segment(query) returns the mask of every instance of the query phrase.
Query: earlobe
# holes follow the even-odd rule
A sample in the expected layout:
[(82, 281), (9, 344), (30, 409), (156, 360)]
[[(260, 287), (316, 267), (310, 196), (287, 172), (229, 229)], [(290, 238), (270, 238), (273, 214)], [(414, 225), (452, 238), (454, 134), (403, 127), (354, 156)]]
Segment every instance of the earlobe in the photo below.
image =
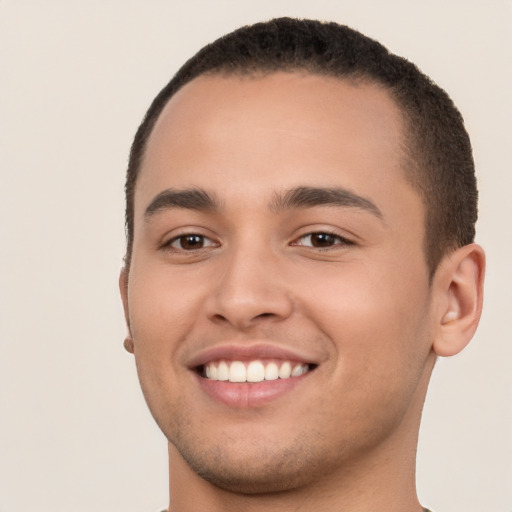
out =
[(434, 280), (435, 293), (438, 305), (436, 317), (437, 327), (433, 347), (434, 352), (440, 356), (452, 356), (462, 351), (472, 338), (475, 332), (480, 319), (483, 299), (483, 286), (485, 267), (485, 255), (483, 250), (478, 244), (470, 244), (453, 251), (444, 258), (439, 267)]
[(133, 354), (134, 352), (134, 344), (133, 340), (130, 335), (127, 335), (127, 336), (124, 341), (124, 347), (126, 351)]

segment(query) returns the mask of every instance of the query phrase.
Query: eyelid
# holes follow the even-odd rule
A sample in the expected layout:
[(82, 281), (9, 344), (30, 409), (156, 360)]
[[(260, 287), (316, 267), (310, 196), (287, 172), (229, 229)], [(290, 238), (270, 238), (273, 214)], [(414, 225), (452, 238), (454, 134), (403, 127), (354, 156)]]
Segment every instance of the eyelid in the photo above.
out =
[[(334, 249), (350, 245), (354, 245), (354, 242), (338, 233), (332, 230), (326, 229), (316, 229), (303, 234), (296, 238), (295, 237), (294, 241), (290, 244), (294, 246), (306, 247), (315, 249), (320, 250), (327, 250)], [(299, 243), (302, 239), (313, 236), (314, 235), (328, 235), (338, 240), (330, 246), (321, 247), (321, 246), (316, 247), (313, 245), (307, 245)]]
[(180, 239), (191, 237), (198, 237), (206, 241), (211, 242), (204, 245), (198, 249), (202, 249), (206, 247), (213, 247), (219, 245), (208, 236), (194, 233), (188, 233), (186, 234), (179, 235), (170, 239), (166, 244), (167, 247), (171, 247), (180, 250), (187, 250), (180, 247), (174, 247), (174, 244), (180, 241)]
[[(171, 236), (167, 236), (162, 242), (158, 244), (158, 248), (165, 251), (173, 252), (190, 253), (206, 250), (220, 246), (220, 243), (214, 237), (204, 233), (203, 228), (191, 227), (178, 230), (178, 232), (175, 231)], [(179, 243), (180, 239), (183, 239), (187, 237), (199, 237), (206, 243), (202, 247), (187, 249), (174, 245)]]

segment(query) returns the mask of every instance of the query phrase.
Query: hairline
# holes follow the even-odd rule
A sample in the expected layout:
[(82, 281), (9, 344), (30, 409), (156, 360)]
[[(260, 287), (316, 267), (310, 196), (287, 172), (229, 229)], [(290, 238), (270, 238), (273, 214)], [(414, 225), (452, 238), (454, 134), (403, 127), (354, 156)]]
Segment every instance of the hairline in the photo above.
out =
[[(400, 167), (405, 180), (420, 197), (423, 210), (423, 250), (429, 273), (429, 279), (431, 283), (440, 261), (432, 261), (429, 240), (429, 197), (424, 187), (425, 177), (421, 177), (427, 170), (422, 170), (419, 159), (418, 138), (411, 115), (392, 87), (366, 72), (361, 71), (338, 73), (327, 70), (315, 65), (285, 64), (281, 66), (263, 66), (258, 62), (244, 68), (240, 67), (231, 69), (226, 66), (221, 66), (206, 70), (180, 83), (169, 95), (157, 111), (157, 115), (153, 115), (147, 126), (139, 161), (137, 166), (130, 196), (132, 217), (131, 230), (127, 231), (131, 236), (128, 241), (127, 252), (125, 256), (125, 265), (129, 269), (133, 248), (134, 226), (134, 203), (136, 186), (143, 168), (151, 138), (160, 119), (170, 102), (183, 88), (197, 80), (206, 77), (218, 77), (222, 78), (245, 77), (256, 79), (280, 73), (293, 73), (332, 78), (354, 85), (372, 85), (384, 91), (394, 103), (400, 116), (400, 143), (397, 149), (400, 153)], [(451, 252), (449, 247), (444, 253)]]

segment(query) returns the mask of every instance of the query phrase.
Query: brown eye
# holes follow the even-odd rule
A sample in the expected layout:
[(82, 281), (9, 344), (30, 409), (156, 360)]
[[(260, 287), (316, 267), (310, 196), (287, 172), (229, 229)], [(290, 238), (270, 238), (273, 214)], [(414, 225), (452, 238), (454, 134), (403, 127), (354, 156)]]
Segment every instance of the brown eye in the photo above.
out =
[(216, 244), (209, 238), (202, 235), (192, 234), (186, 234), (178, 237), (172, 240), (169, 246), (175, 249), (180, 249), (188, 251), (202, 249), (206, 247), (210, 247)]
[(337, 238), (339, 238), (327, 233), (316, 233), (310, 235), (311, 245), (314, 247), (328, 247), (333, 245), (337, 242)]
[(296, 245), (299, 245), (307, 247), (320, 248), (329, 248), (334, 246), (338, 246), (350, 244), (350, 242), (339, 236), (330, 233), (322, 232), (317, 232), (315, 233), (311, 233), (307, 235), (302, 236), (298, 241)]

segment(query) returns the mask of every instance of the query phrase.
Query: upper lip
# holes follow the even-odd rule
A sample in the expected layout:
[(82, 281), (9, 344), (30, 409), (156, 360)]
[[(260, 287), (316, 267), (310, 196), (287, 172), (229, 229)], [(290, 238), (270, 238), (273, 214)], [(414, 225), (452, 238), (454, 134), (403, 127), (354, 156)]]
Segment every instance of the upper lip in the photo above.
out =
[(262, 359), (278, 359), (291, 361), (306, 364), (318, 364), (318, 359), (314, 357), (310, 357), (300, 353), (296, 350), (291, 349), (277, 345), (266, 343), (256, 343), (254, 344), (225, 344), (212, 347), (201, 351), (191, 357), (187, 364), (191, 368), (196, 368), (212, 361), (221, 360), (240, 360), (244, 361)]

